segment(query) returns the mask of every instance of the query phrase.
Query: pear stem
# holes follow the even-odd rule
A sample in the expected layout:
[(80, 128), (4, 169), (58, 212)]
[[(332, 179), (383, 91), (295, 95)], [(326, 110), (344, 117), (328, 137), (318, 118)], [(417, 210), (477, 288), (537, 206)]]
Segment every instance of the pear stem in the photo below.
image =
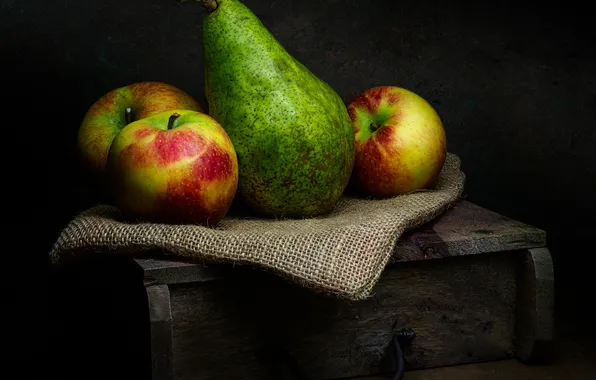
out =
[(210, 13), (214, 11), (218, 8), (218, 5), (217, 0), (200, 0), (204, 6), (206, 10)]
[(376, 125), (378, 124), (372, 123), (371, 122), (370, 127), (373, 132), (379, 129), (380, 126)]
[(130, 124), (132, 121), (132, 109), (129, 107), (125, 109), (125, 120), (126, 124)]
[(180, 114), (176, 113), (173, 113), (169, 118), (168, 122), (167, 129), (170, 130), (173, 128), (175, 120), (180, 117)]

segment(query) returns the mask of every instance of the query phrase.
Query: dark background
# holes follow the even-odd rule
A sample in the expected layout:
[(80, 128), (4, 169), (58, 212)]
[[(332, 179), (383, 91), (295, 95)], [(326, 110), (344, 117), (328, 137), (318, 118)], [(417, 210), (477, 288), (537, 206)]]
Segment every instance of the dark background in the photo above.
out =
[[(346, 103), (366, 89), (378, 85), (397, 85), (410, 89), (428, 100), (440, 114), (447, 132), (449, 151), (460, 155), (467, 178), (465, 194), (470, 201), (546, 230), (555, 262), (557, 281), (557, 319), (559, 335), (582, 336), (594, 332), (587, 306), (593, 306), (592, 268), (588, 263), (593, 250), (596, 176), (596, 47), (590, 12), (576, 1), (548, 5), (537, 2), (409, 0), (394, 1), (378, 0), (245, 0), (289, 52), (335, 88)], [(0, 5), (0, 49), (2, 81), (3, 129), (11, 134), (4, 141), (4, 191), (9, 193), (5, 207), (15, 209), (10, 237), (25, 243), (17, 256), (27, 262), (42, 261), (61, 228), (80, 210), (100, 201), (97, 192), (83, 180), (74, 152), (77, 128), (88, 107), (106, 91), (138, 81), (161, 80), (186, 90), (204, 105), (201, 36), (202, 7), (197, 4), (179, 4), (175, 0), (31, 1), (1, 0)], [(57, 346), (46, 344), (45, 297), (51, 289), (44, 275), (31, 275), (29, 267), (18, 266), (10, 283), (24, 292), (9, 292), (15, 304), (10, 326), (15, 335), (13, 355), (23, 364), (31, 365), (40, 353), (51, 351), (57, 361)], [(83, 335), (96, 330), (92, 339), (99, 339), (106, 332), (78, 320)], [(124, 353), (114, 348), (105, 352), (108, 357)], [(60, 331), (53, 320), (50, 331)], [(76, 349), (70, 348), (67, 355), (75, 355)], [(79, 302), (94, 298), (91, 293)]]

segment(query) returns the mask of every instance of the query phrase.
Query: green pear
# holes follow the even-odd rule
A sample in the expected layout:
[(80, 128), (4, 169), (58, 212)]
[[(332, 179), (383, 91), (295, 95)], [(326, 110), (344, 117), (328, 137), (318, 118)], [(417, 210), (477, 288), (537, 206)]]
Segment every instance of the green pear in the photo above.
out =
[(258, 214), (279, 217), (311, 217), (331, 212), (346, 188), (354, 165), (355, 153), (352, 124), (344, 102), (332, 88), (289, 54), (249, 8), (237, 0), (201, 0), (208, 11), (203, 22), (203, 39), (205, 74), (205, 91), (210, 114), (223, 126), (233, 143), (238, 156), (239, 170), (238, 196)]

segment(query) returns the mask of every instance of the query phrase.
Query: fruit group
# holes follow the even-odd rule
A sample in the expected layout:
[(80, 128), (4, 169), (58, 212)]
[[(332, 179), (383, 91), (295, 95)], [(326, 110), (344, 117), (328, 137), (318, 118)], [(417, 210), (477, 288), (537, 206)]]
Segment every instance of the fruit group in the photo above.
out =
[(101, 175), (104, 171), (110, 146), (118, 133), (129, 123), (163, 111), (174, 109), (185, 109), (197, 111), (201, 111), (201, 107), (192, 97), (182, 90), (166, 83), (146, 81), (132, 84), (112, 90), (101, 97), (90, 107), (85, 115), (79, 128), (77, 140), (78, 150), (86, 168), (95, 174)]
[(363, 195), (378, 197), (390, 197), (433, 187), (446, 159), (446, 135), (440, 117), (434, 109), (425, 99), (406, 89), (394, 86), (383, 86), (369, 89), (349, 103), (348, 109), (354, 128), (356, 156), (351, 185)]
[(214, 119), (203, 113), (186, 110), (171, 110), (155, 114), (127, 125), (115, 138), (110, 149), (107, 164), (107, 173), (112, 191), (114, 203), (127, 215), (157, 222), (215, 225), (224, 217), (232, 203), (238, 185), (238, 165), (233, 145), (225, 131)]
[(238, 192), (244, 202), (260, 215), (295, 217), (315, 216), (331, 211), (347, 186), (354, 163), (354, 138), (350, 119), (344, 103), (335, 91), (289, 54), (251, 11), (238, 0), (203, 0), (208, 11), (203, 24), (203, 42), (205, 62), (206, 95), (210, 115), (220, 122), (230, 136), (238, 155), (240, 177)]

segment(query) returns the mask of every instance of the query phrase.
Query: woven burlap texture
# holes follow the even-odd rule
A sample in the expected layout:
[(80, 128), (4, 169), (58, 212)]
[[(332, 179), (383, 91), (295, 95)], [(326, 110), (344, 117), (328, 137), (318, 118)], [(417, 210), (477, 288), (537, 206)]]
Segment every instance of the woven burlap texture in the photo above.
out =
[(369, 296), (390, 258), (398, 240), (403, 233), (433, 219), (448, 209), (461, 195), (466, 177), (460, 169), (460, 160), (456, 155), (449, 153), (435, 189), (412, 193), (384, 200), (343, 197), (332, 213), (317, 218), (276, 220), (268, 219), (227, 217), (215, 227), (145, 223), (131, 223), (121, 220), (119, 210), (109, 205), (96, 206), (80, 214), (66, 226), (56, 241), (50, 254), (56, 264), (62, 255), (89, 252), (137, 254), (161, 249), (169, 254), (195, 258), (203, 262), (229, 263), (251, 265), (276, 273), (293, 282), (316, 291), (352, 300), (359, 300)]

